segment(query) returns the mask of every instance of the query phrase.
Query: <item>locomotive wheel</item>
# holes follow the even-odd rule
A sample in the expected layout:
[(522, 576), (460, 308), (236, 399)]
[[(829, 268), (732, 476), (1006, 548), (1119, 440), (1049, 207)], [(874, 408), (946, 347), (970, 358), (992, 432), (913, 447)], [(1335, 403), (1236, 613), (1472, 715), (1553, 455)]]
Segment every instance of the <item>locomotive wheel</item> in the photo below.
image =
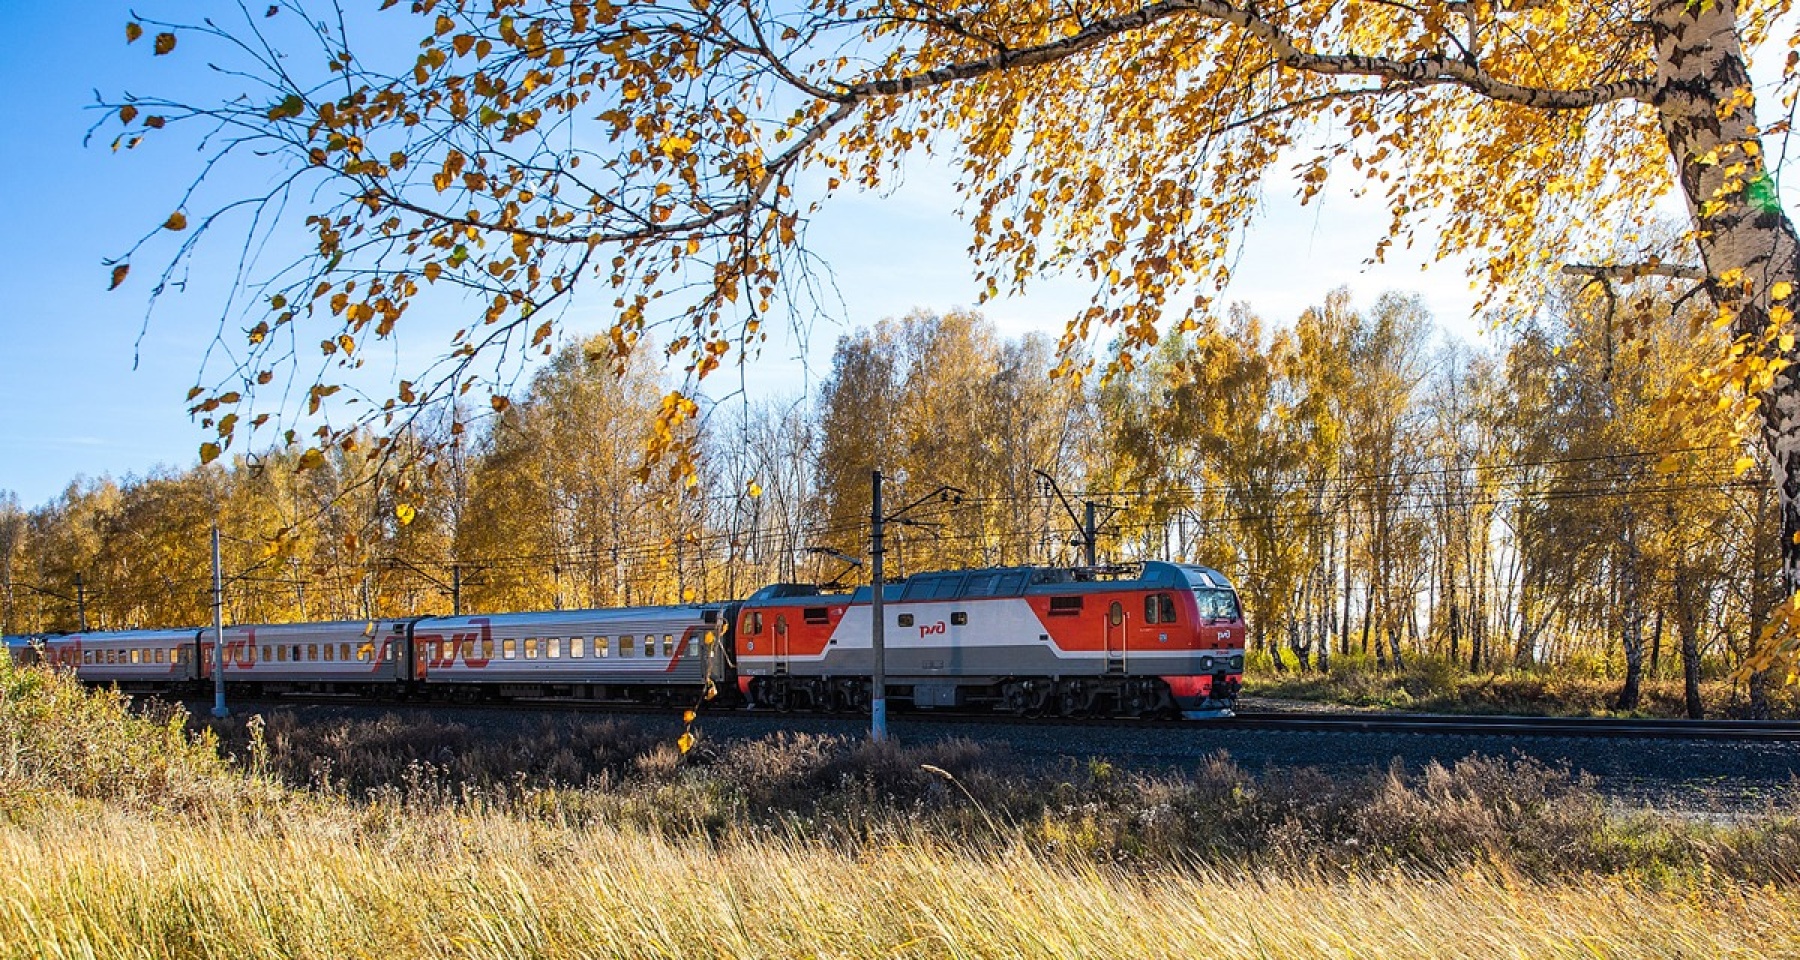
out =
[(1005, 711), (1018, 715), (1026, 715), (1032, 706), (1032, 697), (1025, 683), (1014, 681), (1002, 685), (1002, 706)]
[(1058, 688), (1058, 706), (1060, 715), (1068, 717), (1076, 717), (1081, 715), (1085, 712), (1086, 700), (1085, 692), (1081, 681), (1076, 680), (1063, 682)]

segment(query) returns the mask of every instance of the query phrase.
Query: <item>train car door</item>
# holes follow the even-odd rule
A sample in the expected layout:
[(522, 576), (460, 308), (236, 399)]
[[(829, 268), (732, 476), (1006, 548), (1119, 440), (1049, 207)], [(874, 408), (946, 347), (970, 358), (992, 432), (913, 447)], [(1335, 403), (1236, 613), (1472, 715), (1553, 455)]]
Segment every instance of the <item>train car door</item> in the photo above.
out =
[(1107, 673), (1124, 673), (1126, 664), (1126, 639), (1128, 635), (1128, 616), (1121, 601), (1113, 601), (1109, 608), (1103, 633)]
[(787, 613), (778, 613), (774, 619), (773, 630), (772, 653), (774, 660), (774, 673), (786, 675), (789, 671), (789, 659), (791, 655), (791, 641)]

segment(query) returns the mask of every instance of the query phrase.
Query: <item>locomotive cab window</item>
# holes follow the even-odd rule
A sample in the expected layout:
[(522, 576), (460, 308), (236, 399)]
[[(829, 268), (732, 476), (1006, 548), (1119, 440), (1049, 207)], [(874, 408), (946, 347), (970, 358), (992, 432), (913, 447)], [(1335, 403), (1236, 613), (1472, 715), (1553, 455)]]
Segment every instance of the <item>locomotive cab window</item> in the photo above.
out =
[(763, 619), (761, 611), (753, 611), (744, 615), (742, 622), (744, 633), (749, 636), (761, 635), (763, 627)]
[(1160, 616), (1160, 623), (1175, 623), (1177, 619), (1175, 604), (1171, 595), (1167, 593), (1161, 593), (1156, 595)]

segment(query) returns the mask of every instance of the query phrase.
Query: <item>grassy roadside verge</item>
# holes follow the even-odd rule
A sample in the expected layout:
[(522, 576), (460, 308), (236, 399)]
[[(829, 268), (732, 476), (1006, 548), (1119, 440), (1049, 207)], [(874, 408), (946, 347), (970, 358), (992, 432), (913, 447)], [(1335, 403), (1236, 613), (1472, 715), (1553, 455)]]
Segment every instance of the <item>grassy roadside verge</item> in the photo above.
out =
[[(246, 762), (223, 761), (213, 740), (185, 735), (179, 715), (146, 716), (50, 673), (0, 668), (0, 957), (450, 957), (1429, 956), (1761, 955), (1800, 951), (1800, 822), (1783, 812), (1725, 825), (1608, 814), (1589, 783), (1529, 761), (1480, 758), (1410, 776), (1388, 770), (1336, 781), (1311, 770), (1251, 777), (1222, 756), (1179, 778), (1125, 775), (1101, 763), (1033, 775), (968, 742), (907, 750), (834, 737), (772, 736), (698, 763), (679, 761), (671, 746), (615, 726), (549, 736), (530, 776), (506, 778), (507, 756), (444, 752), (460, 735), (415, 722), (402, 729), (224, 729)], [(424, 763), (394, 746), (401, 741), (443, 757)]]

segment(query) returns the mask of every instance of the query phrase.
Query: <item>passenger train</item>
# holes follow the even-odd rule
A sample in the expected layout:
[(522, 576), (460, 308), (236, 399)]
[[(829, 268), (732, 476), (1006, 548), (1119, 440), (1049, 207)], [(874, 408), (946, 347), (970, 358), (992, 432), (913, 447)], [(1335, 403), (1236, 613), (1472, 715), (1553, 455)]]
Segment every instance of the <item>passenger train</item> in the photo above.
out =
[[(809, 585), (775, 584), (740, 602), (294, 624), (237, 625), (223, 628), (223, 672), (230, 697), (336, 693), (371, 698), (457, 701), (553, 698), (596, 702), (691, 703), (709, 699), (714, 706), (827, 712), (868, 710), (874, 661), (871, 587), (831, 594)], [(986, 711), (1055, 716), (1216, 716), (1230, 714), (1241, 685), (1246, 630), (1236, 592), (1223, 574), (1202, 566), (1153, 561), (1113, 568), (1015, 567), (921, 573), (883, 588), (885, 668), (889, 704), (898, 709)], [(16, 660), (40, 660), (73, 670), (82, 681), (136, 691), (198, 694), (214, 685), (215, 633), (211, 627), (8, 637), (7, 647)]]

